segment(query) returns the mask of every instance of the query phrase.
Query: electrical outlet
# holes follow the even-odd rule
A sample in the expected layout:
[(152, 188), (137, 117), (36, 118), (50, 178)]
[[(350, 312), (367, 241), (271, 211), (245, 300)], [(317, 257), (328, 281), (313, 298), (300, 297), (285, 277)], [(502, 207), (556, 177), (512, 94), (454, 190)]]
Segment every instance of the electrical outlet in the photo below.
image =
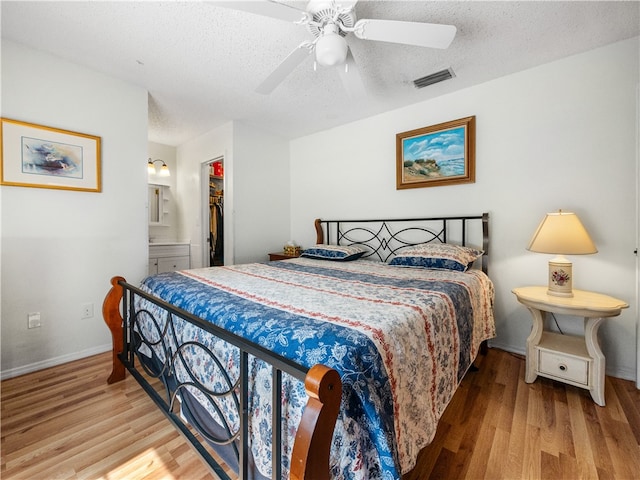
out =
[(83, 319), (92, 318), (94, 314), (94, 307), (93, 303), (86, 303), (81, 305), (81, 319)]
[(41, 317), (40, 312), (34, 312), (32, 313), (28, 313), (28, 329), (38, 328), (41, 327)]

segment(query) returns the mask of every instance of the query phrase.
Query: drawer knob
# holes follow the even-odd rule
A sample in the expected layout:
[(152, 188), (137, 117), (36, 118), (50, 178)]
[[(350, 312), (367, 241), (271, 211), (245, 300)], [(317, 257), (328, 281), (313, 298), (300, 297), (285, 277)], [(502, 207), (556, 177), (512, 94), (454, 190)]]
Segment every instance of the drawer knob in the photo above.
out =
[(565, 371), (567, 370), (567, 366), (563, 364), (560, 364), (559, 367), (560, 370), (564, 372)]

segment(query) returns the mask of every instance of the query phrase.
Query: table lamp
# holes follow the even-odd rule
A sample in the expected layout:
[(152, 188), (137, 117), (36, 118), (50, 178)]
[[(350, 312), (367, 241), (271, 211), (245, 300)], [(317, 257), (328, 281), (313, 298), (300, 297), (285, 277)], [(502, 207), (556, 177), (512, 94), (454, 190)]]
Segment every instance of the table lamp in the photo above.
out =
[(555, 213), (548, 213), (539, 225), (526, 249), (535, 252), (552, 254), (557, 255), (549, 261), (548, 295), (572, 297), (572, 263), (564, 255), (592, 254), (598, 252), (595, 245), (576, 214), (560, 210)]

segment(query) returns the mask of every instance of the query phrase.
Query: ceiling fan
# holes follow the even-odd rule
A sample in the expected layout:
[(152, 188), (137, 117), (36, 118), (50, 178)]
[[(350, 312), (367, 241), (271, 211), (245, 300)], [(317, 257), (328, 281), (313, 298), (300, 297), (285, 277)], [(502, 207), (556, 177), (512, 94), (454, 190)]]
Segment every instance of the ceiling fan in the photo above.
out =
[(315, 53), (315, 63), (324, 67), (345, 66), (339, 70), (345, 87), (352, 96), (362, 91), (362, 81), (345, 37), (351, 33), (360, 39), (380, 41), (442, 49), (448, 48), (456, 34), (456, 26), (450, 25), (376, 19), (362, 19), (358, 20), (354, 11), (357, 0), (310, 0), (305, 10), (272, 0), (252, 1), (239, 1), (216, 2), (217, 5), (271, 17), (305, 26), (314, 38), (297, 46), (256, 89), (258, 93), (269, 94), (310, 54)]

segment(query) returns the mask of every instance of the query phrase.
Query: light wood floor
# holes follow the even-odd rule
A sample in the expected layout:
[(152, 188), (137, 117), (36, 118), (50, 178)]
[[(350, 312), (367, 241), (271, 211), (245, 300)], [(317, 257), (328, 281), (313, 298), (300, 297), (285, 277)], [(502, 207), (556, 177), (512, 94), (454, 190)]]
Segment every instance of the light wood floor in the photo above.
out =
[[(495, 348), (477, 361), (481, 371), (468, 373), (444, 415), (433, 443), (421, 452), (416, 470), (405, 476), (405, 480), (428, 479), (514, 479), (527, 478), (572, 479), (593, 478), (640, 479), (640, 394), (632, 382), (606, 377), (606, 407), (597, 407), (586, 391), (541, 378), (529, 385), (524, 383), (524, 360)], [(103, 354), (61, 366), (3, 381), (1, 385), (1, 478), (6, 479), (172, 479), (195, 480), (213, 478), (199, 458), (131, 378), (116, 385), (106, 385), (110, 354)]]

